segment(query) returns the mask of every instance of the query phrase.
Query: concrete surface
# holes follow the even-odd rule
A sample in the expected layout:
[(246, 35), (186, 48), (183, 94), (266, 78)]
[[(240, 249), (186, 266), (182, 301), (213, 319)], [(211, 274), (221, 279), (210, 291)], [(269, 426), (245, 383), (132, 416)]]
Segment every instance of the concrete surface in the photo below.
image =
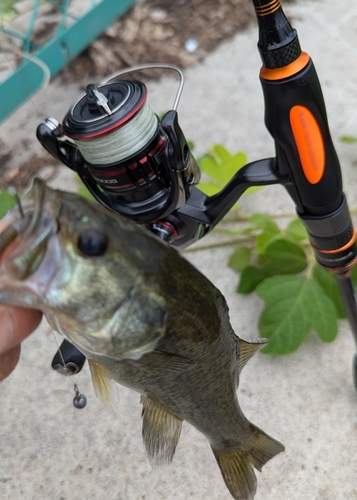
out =
[[(45, 323), (41, 328), (24, 343), (20, 364), (12, 376), (0, 385), (0, 499), (70, 500), (77, 497), (92, 500), (169, 500), (229, 500), (230, 496), (224, 484), (207, 440), (189, 425), (185, 424), (173, 463), (164, 469), (152, 469), (147, 461), (141, 439), (141, 408), (138, 395), (120, 387), (120, 402), (117, 419), (110, 416), (95, 398), (87, 369), (73, 380), (62, 377), (49, 368), (57, 346)], [(257, 354), (244, 369), (238, 396), (246, 416), (254, 423), (285, 444), (287, 451), (269, 462), (258, 476), (257, 500), (357, 500), (357, 397), (352, 385), (351, 362), (354, 346), (347, 322), (341, 320), (338, 338), (332, 344), (323, 344), (313, 333), (295, 354), (279, 358)], [(260, 61), (256, 49), (257, 29), (251, 29), (222, 45), (199, 66), (185, 71), (187, 81), (179, 109), (181, 125), (187, 137), (195, 142), (198, 155), (213, 143), (224, 143), (231, 151), (244, 150), (251, 160), (273, 155), (273, 144), (263, 125), (262, 97), (258, 76)], [(345, 145), (338, 140), (342, 134), (357, 135), (357, 106), (355, 48), (357, 44), (357, 4), (332, 0), (299, 0), (296, 5), (287, 5), (286, 9), (299, 33), (302, 46), (313, 58), (323, 87), (332, 133), (342, 165), (345, 188), (351, 208), (357, 206), (356, 145)], [(255, 296), (240, 296), (235, 293), (237, 275), (225, 266), (232, 248), (221, 248), (214, 251), (203, 250), (187, 253), (187, 257), (221, 289), (229, 303), (233, 325), (238, 335), (248, 339), (257, 336), (257, 322), (263, 303)], [(61, 88), (56, 81), (34, 99), (38, 115), (30, 102), (18, 112), (0, 129), (0, 137), (14, 149), (20, 137), (33, 137), (37, 123), (47, 116), (61, 118), (78, 95), (77, 85)], [(257, 211), (274, 214), (293, 213), (292, 203), (281, 187), (271, 187), (241, 199), (241, 212), (247, 215)], [(176, 82), (169, 79), (157, 84), (150, 84), (150, 99), (153, 109), (159, 113), (171, 107)], [(85, 410), (76, 410), (72, 405), (74, 381), (89, 399)], [(75, 188), (69, 171), (63, 168), (62, 174), (54, 183), (61, 188)]]

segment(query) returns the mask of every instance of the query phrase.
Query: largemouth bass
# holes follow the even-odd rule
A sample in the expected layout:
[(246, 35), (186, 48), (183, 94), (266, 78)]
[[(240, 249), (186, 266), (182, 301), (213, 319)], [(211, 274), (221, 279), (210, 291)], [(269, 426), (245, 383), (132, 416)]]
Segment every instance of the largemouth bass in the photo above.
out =
[(172, 461), (184, 419), (207, 437), (231, 495), (238, 500), (253, 500), (257, 485), (254, 468), (260, 470), (266, 462), (285, 449), (283, 445), (249, 422), (240, 409), (237, 396), (240, 372), (248, 360), (266, 341), (247, 342), (236, 336), (231, 326), (226, 301), (217, 288), (175, 250), (132, 222), (108, 211), (99, 205), (73, 194), (50, 189), (39, 179), (35, 179), (33, 186), (23, 201), (23, 215), (14, 210), (7, 216), (9, 224), (0, 236), (0, 256), (15, 240), (14, 249), (6, 252), (0, 267), (0, 302), (42, 310), (51, 326), (76, 346), (88, 359), (96, 394), (106, 406), (113, 407), (112, 380), (140, 393), (143, 407), (143, 440), (149, 459), (154, 466)]

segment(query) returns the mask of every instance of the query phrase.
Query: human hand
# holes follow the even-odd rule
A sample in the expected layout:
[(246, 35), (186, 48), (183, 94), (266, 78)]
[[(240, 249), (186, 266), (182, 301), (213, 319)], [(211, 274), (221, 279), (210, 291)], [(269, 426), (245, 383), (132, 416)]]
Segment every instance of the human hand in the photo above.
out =
[[(41, 321), (42, 313), (37, 310), (33, 310), (0, 304), (0, 381), (7, 377), (15, 368), (19, 360), (21, 347), (21, 343), (29, 334), (35, 330)], [(6, 224), (0, 220), (0, 232), (5, 228)], [(8, 254), (6, 250), (4, 255)]]

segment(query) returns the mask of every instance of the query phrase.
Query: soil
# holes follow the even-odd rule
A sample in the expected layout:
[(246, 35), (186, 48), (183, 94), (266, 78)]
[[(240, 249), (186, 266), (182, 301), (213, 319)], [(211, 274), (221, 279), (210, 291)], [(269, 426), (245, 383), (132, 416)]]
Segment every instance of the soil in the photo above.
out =
[(254, 20), (255, 16), (253, 5), (246, 0), (138, 0), (135, 6), (116, 22), (85, 51), (63, 70), (62, 76), (67, 79), (85, 80), (94, 76), (104, 76), (124, 67), (147, 62), (168, 63), (184, 67), (198, 63), (222, 41), (232, 36), (240, 30), (247, 28)]

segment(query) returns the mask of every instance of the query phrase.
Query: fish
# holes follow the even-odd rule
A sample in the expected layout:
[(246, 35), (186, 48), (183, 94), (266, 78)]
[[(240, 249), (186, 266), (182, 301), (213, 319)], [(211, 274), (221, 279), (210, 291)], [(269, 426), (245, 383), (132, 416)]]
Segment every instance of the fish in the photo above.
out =
[(238, 337), (231, 326), (227, 304), (222, 292), (176, 250), (144, 228), (96, 203), (72, 193), (49, 188), (40, 178), (35, 178), (32, 187), (22, 200), (22, 214), (14, 208), (6, 217), (9, 224), (0, 235), (0, 253), (3, 257), (0, 269), (0, 303), (42, 310), (50, 325), (87, 357), (96, 395), (109, 410), (116, 411), (115, 386), (121, 384), (139, 393), (142, 406), (142, 436), (147, 455), (153, 467), (172, 462), (180, 436), (183, 420), (192, 425), (208, 439), (226, 485), (235, 500), (252, 500), (256, 492), (257, 481), (254, 469), (260, 470), (272, 458), (284, 450), (284, 446), (250, 422), (240, 408), (237, 395), (240, 373), (250, 358), (266, 343), (267, 339), (243, 340)]

